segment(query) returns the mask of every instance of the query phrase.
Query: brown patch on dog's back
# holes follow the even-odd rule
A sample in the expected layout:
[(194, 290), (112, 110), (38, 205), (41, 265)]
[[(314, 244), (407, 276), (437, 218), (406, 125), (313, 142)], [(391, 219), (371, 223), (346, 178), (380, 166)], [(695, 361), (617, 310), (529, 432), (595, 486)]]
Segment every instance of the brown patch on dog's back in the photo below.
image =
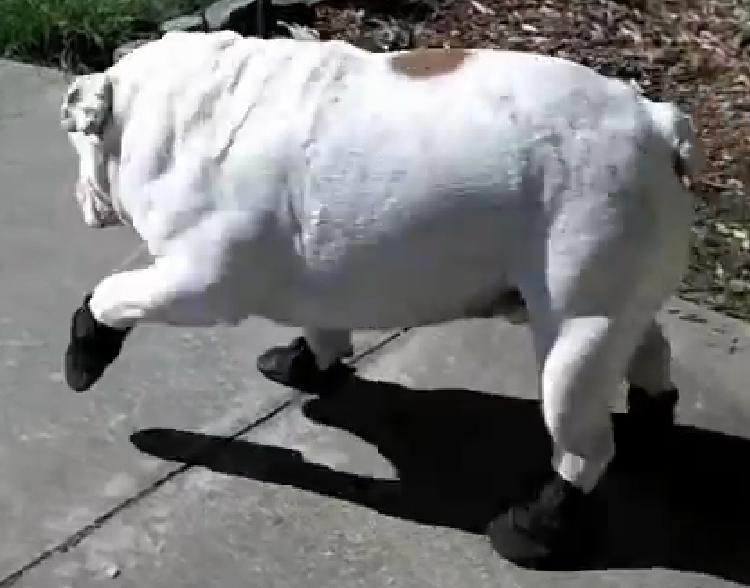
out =
[(391, 57), (391, 66), (394, 72), (413, 78), (429, 78), (452, 73), (458, 70), (471, 53), (465, 49), (454, 49), (424, 48), (400, 53)]

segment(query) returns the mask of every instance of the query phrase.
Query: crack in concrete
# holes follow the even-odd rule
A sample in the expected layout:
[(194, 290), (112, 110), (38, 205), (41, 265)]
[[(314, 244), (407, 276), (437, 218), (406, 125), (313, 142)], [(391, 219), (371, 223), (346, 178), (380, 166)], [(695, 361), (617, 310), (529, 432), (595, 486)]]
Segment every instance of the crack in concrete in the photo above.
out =
[[(56, 554), (63, 554), (74, 548), (107, 522), (121, 512), (153, 493), (165, 484), (193, 467), (192, 461), (214, 451), (212, 450), (207, 451), (205, 445), (198, 448), (188, 456), (189, 461), (159, 478), (137, 493), (119, 503), (87, 525), (75, 532), (53, 547), (47, 548), (29, 562), (0, 581), (0, 588), (8, 588), (12, 586), (28, 571), (37, 566)], [(232, 441), (270, 420), (289, 406), (293, 400), (289, 399), (279, 405), (263, 416), (246, 425), (232, 435), (227, 437), (221, 445)]]
[(362, 360), (367, 359), (372, 356), (392, 342), (398, 339), (410, 331), (410, 328), (404, 328), (386, 337), (382, 340), (352, 357), (353, 358), (349, 361), (349, 365), (359, 364)]
[[(24, 574), (58, 554), (64, 554), (76, 547), (110, 520), (131, 506), (154, 493), (165, 484), (191, 469), (196, 459), (221, 450), (221, 446), (226, 445), (269, 421), (294, 403), (294, 398), (290, 398), (255, 420), (224, 439), (218, 448), (213, 444), (208, 446), (212, 448), (207, 450), (206, 445), (197, 448), (188, 457), (188, 462), (168, 472), (132, 496), (130, 496), (60, 542), (44, 550), (24, 565), (0, 580), (0, 588), (10, 588), (16, 584)], [(386, 337), (377, 343), (359, 353), (350, 360), (349, 364), (353, 365), (368, 357), (373, 355), (406, 333), (410, 329), (404, 329)]]

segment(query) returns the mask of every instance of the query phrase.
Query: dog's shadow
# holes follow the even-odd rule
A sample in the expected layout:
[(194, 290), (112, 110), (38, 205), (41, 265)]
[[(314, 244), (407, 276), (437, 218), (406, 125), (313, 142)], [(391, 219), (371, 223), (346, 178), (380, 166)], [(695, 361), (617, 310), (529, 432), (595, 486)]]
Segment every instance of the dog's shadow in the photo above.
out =
[[(303, 407), (304, 414), (313, 421), (348, 431), (376, 447), (398, 472), (398, 480), (377, 479), (331, 469), (305, 460), (298, 451), (233, 439), (165, 429), (152, 429), (136, 432), (131, 439), (142, 452), (168, 460), (202, 466), (217, 472), (294, 487), (360, 504), (391, 516), (478, 533), (502, 509), (526, 491), (545, 472), (551, 450), (537, 402), (464, 390), (417, 391), (398, 385), (354, 378), (351, 383), (324, 396), (312, 398)], [(750, 494), (750, 442), (745, 439), (680, 425), (674, 429), (671, 452), (659, 471), (628, 472), (615, 461), (605, 482), (609, 514), (608, 542), (603, 560), (594, 568), (643, 568), (658, 567), (709, 574), (740, 583), (750, 583), (750, 551), (747, 545), (750, 516), (747, 501)], [(621, 414), (614, 416), (617, 441), (622, 440)]]

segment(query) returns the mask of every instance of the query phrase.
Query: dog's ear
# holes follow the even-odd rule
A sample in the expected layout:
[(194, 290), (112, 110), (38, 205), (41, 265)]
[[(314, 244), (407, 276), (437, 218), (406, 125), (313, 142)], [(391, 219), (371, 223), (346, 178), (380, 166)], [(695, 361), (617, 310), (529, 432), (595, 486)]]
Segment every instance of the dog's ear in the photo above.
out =
[(67, 132), (83, 132), (84, 134), (101, 136), (112, 112), (112, 83), (107, 73), (95, 73), (76, 77), (68, 87), (61, 108), (61, 128)]

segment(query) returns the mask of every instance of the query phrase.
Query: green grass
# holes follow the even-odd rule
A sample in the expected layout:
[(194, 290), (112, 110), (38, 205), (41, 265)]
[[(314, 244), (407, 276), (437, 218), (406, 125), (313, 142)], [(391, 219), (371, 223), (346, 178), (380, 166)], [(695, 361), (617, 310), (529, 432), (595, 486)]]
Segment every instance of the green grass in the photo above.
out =
[(140, 37), (157, 30), (159, 22), (164, 18), (195, 9), (200, 2), (192, 0), (70, 0), (0, 0), (0, 56), (28, 62), (53, 66), (76, 72), (101, 69), (110, 65), (112, 51), (121, 43)]

